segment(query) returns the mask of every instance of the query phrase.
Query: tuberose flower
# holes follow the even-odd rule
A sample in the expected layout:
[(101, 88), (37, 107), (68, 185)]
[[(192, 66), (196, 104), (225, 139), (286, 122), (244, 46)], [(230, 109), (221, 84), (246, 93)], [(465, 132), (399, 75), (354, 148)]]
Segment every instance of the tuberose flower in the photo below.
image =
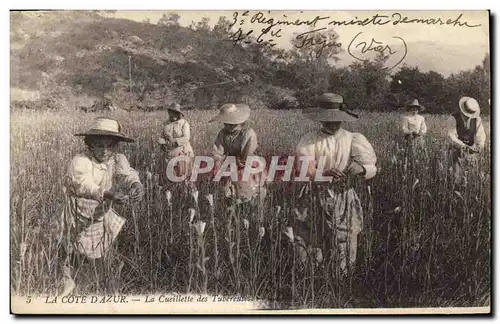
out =
[(244, 226), (247, 231), (249, 228), (249, 221), (245, 218), (244, 217), (243, 222)]
[(262, 238), (265, 234), (265, 228), (263, 227), (259, 227), (259, 237)]
[(211, 207), (212, 206), (214, 205), (213, 194), (208, 194), (207, 193), (206, 198), (208, 201)]
[(206, 223), (202, 221), (199, 221), (194, 224), (194, 227), (198, 236), (202, 236), (204, 232), (206, 224)]
[(194, 208), (189, 208), (189, 216), (190, 218), (189, 223), (192, 223), (196, 212)]
[(172, 195), (169, 189), (168, 191), (167, 189), (166, 194), (166, 198), (169, 205), (171, 202)]
[(196, 190), (192, 191), (192, 195), (197, 205), (198, 203), (199, 191), (195, 189)]
[(294, 237), (293, 228), (291, 227), (287, 227), (285, 232), (284, 232), (292, 243), (294, 242)]

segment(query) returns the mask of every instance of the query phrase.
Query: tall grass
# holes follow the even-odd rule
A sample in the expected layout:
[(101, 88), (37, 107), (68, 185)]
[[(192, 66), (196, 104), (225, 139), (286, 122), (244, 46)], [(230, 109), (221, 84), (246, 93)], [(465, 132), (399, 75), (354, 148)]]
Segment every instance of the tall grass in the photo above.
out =
[[(147, 191), (140, 205), (117, 207), (118, 212), (128, 220), (109, 258), (92, 263), (86, 262), (78, 272), (77, 287), (79, 293), (104, 293), (204, 292), (228, 295), (240, 294), (268, 300), (270, 306), (291, 307), (411, 307), (484, 306), (490, 303), (490, 267), (491, 177), (489, 144), (477, 170), (472, 170), (465, 190), (453, 189), (448, 153), (445, 149), (444, 116), (425, 116), (430, 130), (426, 140), (426, 148), (409, 161), (404, 159), (404, 150), (394, 140), (399, 131), (399, 114), (374, 113), (363, 115), (362, 121), (344, 126), (350, 130), (362, 132), (374, 146), (378, 159), (379, 173), (373, 180), (355, 185), (364, 205), (364, 225), (358, 241), (358, 256), (355, 271), (346, 278), (339, 276), (337, 263), (325, 253), (323, 262), (318, 263), (314, 253), (307, 252), (305, 262), (301, 261), (298, 242), (284, 234), (294, 223), (294, 208), (308, 206), (308, 218), (320, 218), (315, 200), (298, 200), (299, 187), (288, 183), (270, 184), (265, 206), (260, 210), (226, 207), (216, 185), (201, 182), (197, 198), (181, 184), (160, 188), (154, 172), (160, 152), (155, 145), (165, 115), (161, 113), (115, 113), (128, 133), (137, 139), (136, 143), (120, 147), (139, 172)], [(12, 291), (24, 294), (48, 294), (56, 291), (60, 273), (56, 226), (63, 202), (60, 180), (74, 154), (83, 148), (81, 141), (71, 135), (88, 127), (94, 115), (70, 115), (45, 112), (14, 112), (11, 116), (11, 247)], [(279, 155), (292, 152), (301, 137), (316, 126), (295, 112), (259, 111), (250, 122), (259, 136), (260, 154)], [(213, 113), (188, 111), (193, 136), (192, 143), (197, 154), (208, 153), (219, 126), (206, 123)], [(205, 223), (204, 232), (200, 232), (200, 223)], [(311, 238), (318, 235), (311, 229)]]

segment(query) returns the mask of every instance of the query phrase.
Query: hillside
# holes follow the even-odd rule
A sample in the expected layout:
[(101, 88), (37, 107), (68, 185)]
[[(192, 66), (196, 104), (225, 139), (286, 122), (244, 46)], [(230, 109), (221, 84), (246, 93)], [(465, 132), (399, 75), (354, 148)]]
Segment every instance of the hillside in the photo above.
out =
[[(130, 20), (106, 18), (91, 12), (72, 12), (11, 13), (11, 85), (13, 102), (35, 97), (49, 105), (60, 105), (70, 109), (91, 103), (97, 98), (108, 98), (116, 106), (126, 109), (150, 103), (154, 105), (160, 102), (167, 104), (173, 100), (182, 101), (186, 105), (204, 109), (217, 105), (221, 101), (242, 98), (264, 85), (260, 78), (266, 76), (262, 68), (267, 63), (257, 59), (251, 49), (245, 49), (216, 37), (206, 37), (203, 31), (174, 26), (170, 27), (136, 22)], [(129, 97), (129, 56), (131, 71), (133, 96)], [(253, 106), (263, 106), (262, 102), (253, 96)], [(244, 82), (252, 81), (244, 87), (234, 87)], [(215, 83), (223, 83), (216, 86), (210, 86)]]
[[(153, 110), (177, 101), (187, 109), (212, 109), (231, 101), (247, 102), (253, 109), (266, 108), (278, 109), (312, 105), (317, 95), (325, 91), (340, 91), (351, 106), (364, 110), (392, 110), (403, 105), (403, 100), (393, 100), (393, 94), (403, 94), (396, 98), (419, 97), (431, 112), (444, 112), (455, 107), (454, 103), (461, 95), (474, 96), (488, 111), (489, 89), (489, 55), (481, 62), (476, 59), (486, 49), (479, 47), (470, 50), (461, 47), (452, 49), (441, 44), (418, 41), (408, 43), (410, 50), (404, 63), (418, 69), (394, 73), (385, 69), (384, 61), (357, 61), (347, 66), (339, 62), (333, 67), (328, 65), (328, 60), (335, 57), (345, 62), (346, 51), (309, 61), (309, 53), (267, 47), (254, 41), (244, 45), (234, 44), (228, 37), (229, 21), (222, 20), (213, 28), (200, 21), (187, 28), (164, 21), (157, 24), (108, 17), (94, 11), (52, 11), (47, 12), (11, 12), (11, 106), (35, 109), (81, 109), (87, 111), (97, 108), (111, 107), (128, 110)], [(392, 83), (394, 75), (404, 79), (404, 87)], [(446, 59), (456, 53), (453, 65)], [(431, 71), (442, 71), (447, 68), (449, 73), (439, 74)]]

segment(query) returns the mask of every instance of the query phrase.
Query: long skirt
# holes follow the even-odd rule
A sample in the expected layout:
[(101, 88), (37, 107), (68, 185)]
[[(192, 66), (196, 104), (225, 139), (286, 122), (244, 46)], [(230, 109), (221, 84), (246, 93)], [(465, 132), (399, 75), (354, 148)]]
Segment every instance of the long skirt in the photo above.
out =
[[(159, 171), (158, 169), (160, 185), (164, 185), (173, 181), (175, 177), (180, 178), (185, 177), (185, 183), (190, 183), (189, 179), (190, 179), (192, 168), (193, 168), (194, 152), (191, 147), (191, 145), (185, 145), (166, 152), (161, 155), (161, 160), (159, 164)], [(174, 158), (179, 156), (185, 156), (186, 160), (179, 161), (173, 166), (172, 170), (169, 170), (168, 167), (169, 162)]]
[[(316, 193), (316, 200), (319, 204), (319, 208), (318, 213), (309, 215), (305, 222), (299, 222), (296, 231), (298, 235), (304, 242), (306, 246), (314, 246), (319, 248), (325, 252), (327, 258), (335, 260), (334, 264), (344, 273), (350, 272), (355, 267), (357, 252), (358, 235), (361, 231), (363, 226), (363, 212), (360, 199), (354, 189), (350, 188), (348, 189), (335, 191), (332, 189), (326, 189)], [(310, 237), (309, 226), (314, 226), (314, 237)], [(315, 251), (316, 259), (323, 258), (323, 254), (317, 255), (322, 251)]]
[(95, 213), (94, 216), (100, 215), (94, 219), (90, 219), (77, 215), (83, 209), (89, 208), (93, 205), (100, 206), (98, 202), (80, 198), (79, 203), (75, 204), (75, 198), (70, 198), (66, 195), (66, 201), (60, 219), (61, 244), (62, 270), (64, 284), (63, 295), (71, 293), (75, 286), (74, 280), (81, 266), (85, 260), (93, 260), (100, 259), (106, 256), (110, 250), (113, 243), (122, 229), (125, 219), (117, 214), (112, 208)]

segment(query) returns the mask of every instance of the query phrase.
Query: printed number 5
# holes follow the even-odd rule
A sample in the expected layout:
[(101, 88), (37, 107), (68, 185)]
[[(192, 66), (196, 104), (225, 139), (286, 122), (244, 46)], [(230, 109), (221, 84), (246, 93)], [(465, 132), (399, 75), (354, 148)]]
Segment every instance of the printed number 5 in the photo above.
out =
[(26, 303), (30, 304), (31, 302), (31, 296), (27, 296), (27, 298)]

